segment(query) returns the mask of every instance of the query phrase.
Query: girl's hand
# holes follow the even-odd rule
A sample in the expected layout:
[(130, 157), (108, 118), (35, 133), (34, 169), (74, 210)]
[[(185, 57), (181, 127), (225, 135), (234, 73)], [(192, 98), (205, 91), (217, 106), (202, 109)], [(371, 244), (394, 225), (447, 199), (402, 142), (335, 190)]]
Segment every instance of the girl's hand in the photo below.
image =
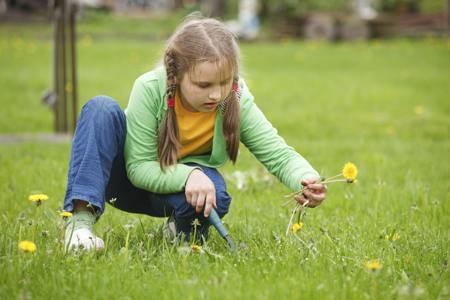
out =
[(301, 181), (301, 183), (304, 187), (303, 192), (294, 196), (295, 200), (299, 203), (303, 205), (307, 201), (309, 201), (307, 206), (313, 208), (321, 204), (325, 198), (327, 189), (326, 185), (320, 183), (316, 183), (320, 180), (316, 179), (306, 179)]
[(185, 188), (185, 193), (187, 201), (190, 204), (195, 208), (197, 213), (200, 213), (204, 206), (204, 216), (208, 217), (212, 208), (212, 207), (217, 208), (216, 203), (216, 194), (215, 187), (212, 181), (200, 170), (196, 169), (192, 171), (187, 180)]

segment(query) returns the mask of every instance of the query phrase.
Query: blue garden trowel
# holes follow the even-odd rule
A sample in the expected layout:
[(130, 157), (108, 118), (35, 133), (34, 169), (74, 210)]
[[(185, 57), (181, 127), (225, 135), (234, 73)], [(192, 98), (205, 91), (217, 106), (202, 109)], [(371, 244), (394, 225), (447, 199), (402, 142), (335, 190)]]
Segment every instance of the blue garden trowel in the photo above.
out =
[(222, 238), (224, 238), (232, 251), (235, 252), (237, 251), (237, 248), (233, 240), (224, 226), (219, 216), (214, 208), (212, 208), (208, 218), (208, 220), (216, 229), (219, 233)]

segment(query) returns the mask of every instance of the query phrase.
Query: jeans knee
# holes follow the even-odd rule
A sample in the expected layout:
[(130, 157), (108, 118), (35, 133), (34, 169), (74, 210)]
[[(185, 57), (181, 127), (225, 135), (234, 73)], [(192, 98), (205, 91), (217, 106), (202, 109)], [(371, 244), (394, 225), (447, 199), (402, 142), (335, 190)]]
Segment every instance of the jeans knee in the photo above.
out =
[(101, 95), (91, 98), (83, 107), (83, 108), (96, 111), (102, 111), (114, 113), (118, 113), (116, 112), (122, 113), (122, 110), (116, 101), (112, 98), (108, 96)]
[(82, 115), (85, 115), (88, 119), (92, 119), (103, 124), (107, 124), (113, 128), (119, 129), (125, 133), (126, 127), (126, 119), (125, 114), (118, 104), (113, 98), (106, 96), (95, 96), (88, 101), (83, 107), (82, 111)]
[(228, 213), (232, 198), (231, 197), (228, 193), (228, 192), (224, 190), (216, 193), (216, 201), (217, 209), (216, 209), (218, 214), (221, 218), (227, 214)]
[(190, 205), (186, 200), (184, 193), (178, 193), (176, 194), (169, 194), (167, 200), (168, 204), (173, 208), (174, 212), (175, 218), (193, 218), (195, 215), (195, 208)]

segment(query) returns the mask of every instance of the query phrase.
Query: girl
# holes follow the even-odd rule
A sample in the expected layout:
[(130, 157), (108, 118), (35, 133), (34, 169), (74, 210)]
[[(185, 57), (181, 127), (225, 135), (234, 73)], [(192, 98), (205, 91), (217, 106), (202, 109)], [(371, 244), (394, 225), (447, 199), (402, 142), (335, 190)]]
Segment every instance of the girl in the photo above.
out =
[(163, 65), (139, 77), (135, 82), (125, 114), (114, 100), (105, 96), (97, 96), (87, 102), (83, 107), (74, 136), (69, 166), (67, 190), (64, 201), (64, 210), (74, 212), (66, 232), (66, 249), (100, 249), (104, 247), (103, 240), (92, 233), (92, 227), (104, 211), (105, 201), (124, 211), (159, 217), (171, 217), (168, 222), (169, 228), (175, 227), (176, 233), (184, 233), (188, 239), (192, 229), (192, 220), (197, 217), (201, 226), (196, 228), (206, 239), (209, 225), (206, 218), (214, 207), (221, 218), (227, 213), (231, 202), (224, 180), (217, 169), (229, 159), (235, 164), (241, 141), (268, 170), (293, 191), (298, 191), (302, 186), (307, 188), (302, 195), (296, 196), (297, 201), (315, 207), (325, 199), (326, 187), (318, 182), (319, 175), (303, 157), (286, 144), (255, 104), (253, 97), (239, 73), (239, 50), (235, 36), (219, 21), (212, 19), (193, 19), (184, 21), (169, 40), (163, 56)]

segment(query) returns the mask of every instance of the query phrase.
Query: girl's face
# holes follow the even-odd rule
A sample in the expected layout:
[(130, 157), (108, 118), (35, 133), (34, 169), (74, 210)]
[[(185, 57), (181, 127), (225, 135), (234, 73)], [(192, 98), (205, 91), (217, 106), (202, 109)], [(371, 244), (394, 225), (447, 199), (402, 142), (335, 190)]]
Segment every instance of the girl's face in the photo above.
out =
[(188, 110), (194, 112), (209, 112), (215, 110), (220, 102), (224, 100), (227, 97), (231, 90), (233, 79), (232, 71), (226, 70), (221, 70), (225, 67), (220, 68), (220, 65), (212, 62), (201, 62), (196, 65), (191, 72), (186, 72), (182, 77), (180, 84), (181, 100), (184, 107)]

